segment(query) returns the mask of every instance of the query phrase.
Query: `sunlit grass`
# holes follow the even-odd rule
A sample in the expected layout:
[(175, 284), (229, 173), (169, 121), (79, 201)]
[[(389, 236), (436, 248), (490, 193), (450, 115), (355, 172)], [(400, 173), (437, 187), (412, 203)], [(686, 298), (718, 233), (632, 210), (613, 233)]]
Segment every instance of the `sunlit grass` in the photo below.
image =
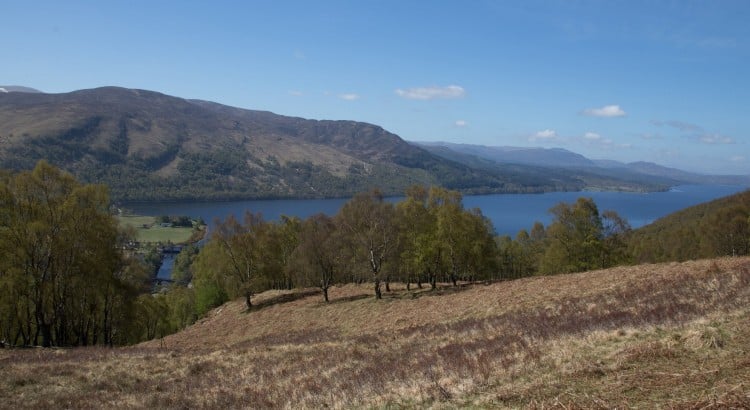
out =
[(155, 222), (155, 218), (151, 216), (118, 216), (119, 222), (122, 227), (130, 226), (135, 229), (136, 237), (139, 242), (163, 242), (182, 243), (188, 241), (194, 233), (194, 229), (185, 227), (163, 227), (159, 224)]
[(354, 407), (593, 408), (633, 407), (646, 408), (747, 408), (750, 404), (750, 258), (728, 258), (719, 260), (642, 266), (443, 289), (440, 296), (426, 290), (411, 293), (400, 284), (380, 302), (373, 299), (369, 285), (344, 285), (331, 290), (332, 303), (326, 304), (316, 291), (270, 291), (256, 297), (257, 309), (246, 313), (243, 300), (225, 304), (183, 332), (133, 347), (116, 349), (0, 350), (0, 403), (11, 408), (67, 407), (206, 408), (350, 408)]

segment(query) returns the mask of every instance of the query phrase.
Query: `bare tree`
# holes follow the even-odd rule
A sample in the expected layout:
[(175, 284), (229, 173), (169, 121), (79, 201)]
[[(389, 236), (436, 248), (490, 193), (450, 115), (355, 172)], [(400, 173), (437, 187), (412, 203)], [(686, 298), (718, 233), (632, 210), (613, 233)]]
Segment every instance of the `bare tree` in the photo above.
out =
[(261, 215), (246, 212), (244, 224), (240, 224), (233, 215), (223, 222), (218, 224), (211, 239), (214, 246), (205, 248), (202, 254), (202, 258), (210, 258), (212, 252), (218, 253), (215, 267), (227, 280), (227, 286), (236, 289), (245, 299), (248, 310), (252, 307), (251, 298), (263, 276), (264, 250), (262, 238), (268, 228)]
[(397, 241), (397, 231), (395, 221), (395, 213), (393, 205), (385, 201), (381, 193), (376, 190), (368, 193), (358, 194), (344, 205), (336, 218), (336, 222), (350, 244), (351, 260), (360, 265), (366, 265), (374, 286), (375, 295), (377, 299), (382, 299), (382, 292), (381, 287), (384, 277), (383, 265), (391, 255)]
[(343, 261), (343, 256), (341, 250), (340, 234), (335, 225), (333, 219), (323, 214), (317, 214), (303, 221), (301, 228), (298, 245), (293, 254), (291, 268), (304, 278), (305, 282), (313, 284), (322, 290), (325, 302), (329, 302), (329, 288), (339, 279)]

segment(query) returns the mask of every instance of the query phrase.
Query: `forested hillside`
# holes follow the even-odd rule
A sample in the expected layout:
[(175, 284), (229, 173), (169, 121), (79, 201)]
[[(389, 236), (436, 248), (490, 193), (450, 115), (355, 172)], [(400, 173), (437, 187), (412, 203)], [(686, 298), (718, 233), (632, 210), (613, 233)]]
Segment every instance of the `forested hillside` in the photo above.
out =
[(628, 239), (628, 248), (636, 263), (647, 262), (676, 261), (722, 256), (750, 255), (750, 190), (734, 195), (691, 207), (667, 216), (632, 232)]
[[(210, 309), (236, 297), (243, 297), (248, 309), (253, 309), (252, 295), (271, 289), (318, 287), (327, 301), (328, 289), (337, 284), (370, 282), (376, 299), (382, 299), (392, 283), (405, 283), (407, 287), (437, 289), (438, 284), (502, 279), (542, 273), (555, 274), (613, 266), (625, 260), (621, 238), (629, 226), (611, 211), (601, 215), (592, 200), (583, 198), (574, 204), (560, 204), (554, 208), (555, 222), (533, 232), (534, 240), (511, 246), (495, 237), (490, 221), (477, 209), (464, 209), (460, 192), (438, 187), (410, 186), (405, 199), (395, 204), (385, 200), (379, 191), (356, 194), (335, 216), (317, 215), (304, 220), (285, 216), (279, 221), (266, 221), (259, 215), (248, 212), (241, 221), (232, 216), (218, 224), (201, 252), (189, 246), (177, 258), (173, 275), (174, 284), (165, 295), (149, 295), (149, 262), (126, 246), (133, 232), (119, 231), (113, 217), (109, 214), (105, 187), (79, 184), (73, 177), (41, 161), (33, 171), (3, 176), (2, 218), (5, 230), (0, 231), (0, 241), (6, 256), (0, 264), (0, 280), (4, 285), (0, 302), (0, 333), (10, 345), (48, 345), (125, 344), (169, 334), (190, 324)], [(82, 297), (85, 307), (76, 304)]]
[[(0, 351), (5, 376), (0, 381), (0, 400), (11, 407), (46, 407), (62, 402), (71, 407), (98, 407), (115, 400), (130, 407), (234, 406), (251, 403), (260, 407), (444, 406), (517, 406), (560, 403), (612, 405), (705, 407), (714, 403), (740, 408), (750, 403), (742, 383), (748, 379), (747, 353), (750, 262), (745, 256), (666, 264), (626, 266), (639, 257), (627, 245), (639, 234), (613, 211), (600, 212), (591, 198), (555, 205), (550, 226), (536, 225), (514, 238), (497, 238), (479, 210), (464, 209), (460, 192), (434, 187), (412, 186), (400, 203), (386, 202), (378, 191), (356, 194), (336, 215), (266, 221), (250, 212), (240, 221), (231, 216), (219, 224), (204, 248), (186, 247), (176, 259), (172, 285), (164, 291), (152, 288), (147, 261), (131, 250), (129, 233), (118, 229), (103, 186), (80, 184), (70, 175), (41, 161), (32, 171), (0, 175)], [(726, 238), (747, 234), (747, 192), (687, 210), (658, 222), (666, 227), (649, 238), (656, 241), (673, 226), (694, 227), (690, 235), (707, 234), (701, 247), (722, 254)], [(44, 350), (17, 349), (36, 345), (61, 347), (142, 343), (138, 347), (103, 350), (92, 348)], [(730, 235), (704, 228), (725, 222), (737, 228)], [(730, 242), (737, 255), (748, 250)]]
[(554, 217), (547, 227), (539, 223), (513, 237), (496, 237), (490, 222), (478, 209), (464, 209), (460, 192), (438, 187), (411, 186), (399, 203), (386, 202), (379, 190), (356, 194), (335, 216), (317, 215), (304, 219), (283, 216), (280, 221), (266, 221), (259, 215), (248, 212), (241, 220), (231, 216), (220, 222), (203, 248), (186, 247), (176, 259), (172, 285), (165, 294), (150, 296), (152, 264), (126, 246), (133, 232), (121, 231), (108, 211), (108, 200), (104, 186), (85, 185), (43, 161), (31, 172), (3, 175), (0, 241), (5, 258), (0, 262), (0, 337), (12, 345), (53, 345), (124, 344), (160, 337), (186, 327), (214, 307), (241, 296), (249, 310), (254, 309), (253, 296), (268, 289), (318, 288), (327, 302), (329, 289), (339, 284), (369, 282), (376, 299), (382, 299), (393, 283), (405, 284), (407, 289), (437, 289), (439, 283), (477, 282), (586, 271), (653, 260), (665, 261), (748, 254), (750, 191), (684, 210), (636, 231), (614, 211), (600, 211), (592, 199), (583, 197), (572, 203), (559, 203), (550, 210)]

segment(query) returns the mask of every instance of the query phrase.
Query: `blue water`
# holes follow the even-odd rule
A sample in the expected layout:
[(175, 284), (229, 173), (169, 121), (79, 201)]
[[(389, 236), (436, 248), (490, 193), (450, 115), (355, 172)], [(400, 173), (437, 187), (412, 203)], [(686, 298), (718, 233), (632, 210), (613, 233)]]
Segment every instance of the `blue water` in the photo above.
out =
[(535, 195), (531, 194), (468, 196), (464, 198), (464, 205), (468, 208), (478, 207), (493, 223), (498, 234), (514, 236), (521, 229), (529, 230), (535, 221), (541, 221), (546, 227), (552, 219), (549, 209), (561, 202), (573, 203), (580, 197), (591, 197), (596, 203), (600, 213), (607, 210), (613, 210), (623, 217), (635, 228), (649, 224), (662, 217), (685, 208), (749, 189), (743, 186), (731, 186), (685, 185), (674, 187), (671, 191), (647, 193), (603, 192), (558, 192)]
[[(541, 194), (508, 194), (464, 196), (464, 204), (466, 208), (478, 207), (492, 222), (498, 234), (514, 236), (521, 229), (529, 230), (536, 220), (548, 225), (551, 221), (550, 208), (561, 202), (573, 203), (579, 197), (592, 197), (600, 211), (613, 210), (626, 219), (635, 228), (651, 223), (657, 219), (684, 208), (746, 190), (746, 186), (702, 185), (683, 185), (666, 192), (644, 193), (605, 192), (557, 192)], [(194, 218), (201, 217), (211, 225), (216, 218), (223, 220), (232, 214), (241, 219), (246, 211), (259, 212), (268, 220), (276, 220), (282, 215), (296, 216), (304, 218), (320, 212), (330, 215), (335, 215), (348, 199), (319, 199), (315, 200), (257, 200), (222, 202), (190, 202), (131, 204), (126, 207), (138, 215), (187, 215)]]
[(174, 264), (175, 254), (168, 253), (162, 256), (162, 262), (157, 273), (156, 278), (161, 279), (171, 279), (171, 274)]

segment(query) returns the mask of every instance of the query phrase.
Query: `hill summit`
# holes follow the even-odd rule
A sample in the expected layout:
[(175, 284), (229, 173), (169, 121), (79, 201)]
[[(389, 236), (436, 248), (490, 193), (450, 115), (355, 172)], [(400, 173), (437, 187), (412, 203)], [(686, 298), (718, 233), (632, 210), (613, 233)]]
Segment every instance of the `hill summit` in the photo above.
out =
[(23, 86), (13, 85), (0, 85), (0, 93), (20, 92), (27, 93), (40, 93), (42, 92), (38, 90), (33, 88)]

